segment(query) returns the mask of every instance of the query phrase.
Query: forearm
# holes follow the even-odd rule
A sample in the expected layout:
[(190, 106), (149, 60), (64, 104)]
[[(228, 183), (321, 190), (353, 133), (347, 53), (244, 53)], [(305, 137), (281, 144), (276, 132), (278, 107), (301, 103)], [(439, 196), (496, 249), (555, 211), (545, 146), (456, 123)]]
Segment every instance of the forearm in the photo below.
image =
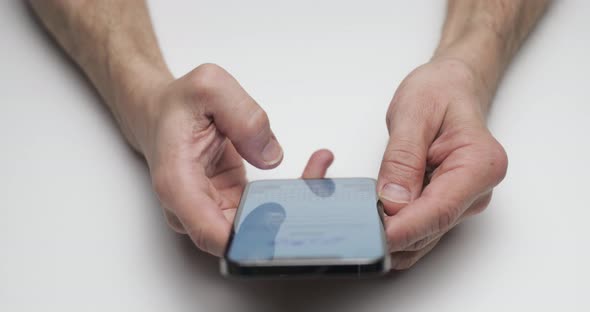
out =
[(134, 148), (139, 149), (139, 136), (143, 135), (133, 126), (143, 121), (139, 119), (149, 114), (150, 109), (142, 97), (146, 90), (172, 77), (164, 62), (153, 31), (145, 0), (128, 0), (122, 1), (110, 0), (92, 1), (30, 0), (31, 6), (45, 26), (63, 48), (82, 69), (103, 98), (117, 120), (125, 136)]
[(482, 85), (482, 93), (485, 98), (483, 110), (486, 110), (496, 90), (502, 75), (505, 69), (529, 33), (543, 14), (548, 4), (549, 0), (448, 0), (447, 14), (439, 45), (432, 59), (445, 58), (451, 58), (465, 63), (472, 69)]

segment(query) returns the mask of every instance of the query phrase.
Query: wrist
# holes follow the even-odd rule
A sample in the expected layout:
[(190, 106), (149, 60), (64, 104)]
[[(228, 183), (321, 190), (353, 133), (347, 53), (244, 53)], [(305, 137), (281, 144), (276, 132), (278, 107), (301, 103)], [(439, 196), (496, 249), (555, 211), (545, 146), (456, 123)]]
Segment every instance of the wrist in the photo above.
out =
[(148, 138), (150, 128), (158, 117), (160, 108), (157, 99), (162, 89), (174, 80), (172, 75), (166, 66), (155, 65), (138, 59), (128, 63), (123, 70), (111, 70), (111, 81), (114, 82), (112, 87), (113, 93), (111, 99), (111, 108), (115, 117), (127, 140), (134, 149), (145, 156), (145, 143)]
[(432, 58), (432, 61), (449, 60), (453, 60), (464, 64), (472, 73), (477, 85), (479, 85), (478, 92), (482, 98), (483, 108), (487, 112), (488, 106), (496, 91), (502, 74), (508, 62), (508, 57), (506, 51), (506, 45), (501, 35), (489, 27), (481, 25), (472, 27), (461, 33), (444, 34), (442, 39)]

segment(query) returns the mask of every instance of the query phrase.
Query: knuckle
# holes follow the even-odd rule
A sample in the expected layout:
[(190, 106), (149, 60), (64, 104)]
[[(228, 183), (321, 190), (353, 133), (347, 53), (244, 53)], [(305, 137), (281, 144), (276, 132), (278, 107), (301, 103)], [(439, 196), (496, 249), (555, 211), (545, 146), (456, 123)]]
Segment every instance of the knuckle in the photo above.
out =
[(415, 251), (420, 250), (424, 248), (429, 245), (431, 241), (431, 237), (427, 237), (427, 238), (422, 239), (408, 246), (405, 250), (410, 251)]
[(486, 202), (478, 203), (470, 207), (470, 215), (474, 215), (482, 213), (487, 207), (489, 202), (489, 201)]
[(206, 98), (212, 95), (218, 88), (218, 86), (223, 78), (227, 74), (224, 69), (217, 65), (209, 63), (206, 63), (199, 66), (192, 71), (188, 74), (188, 78), (192, 86), (197, 97)]
[(506, 175), (507, 170), (508, 166), (508, 157), (506, 152), (502, 145), (498, 142), (494, 140), (494, 143), (490, 147), (488, 151), (490, 156), (489, 167), (489, 171), (494, 179), (494, 185), (496, 185), (502, 181)]
[(207, 250), (205, 232), (201, 225), (196, 227), (191, 227), (188, 231), (188, 233), (191, 238), (193, 242), (199, 249), (205, 251), (205, 252), (209, 251)]
[(208, 80), (213, 80), (225, 75), (226, 71), (220, 66), (216, 64), (210, 63), (204, 63), (195, 68), (194, 73), (196, 75), (202, 78), (204, 78)]
[(426, 157), (420, 152), (420, 148), (416, 145), (407, 141), (402, 142), (388, 147), (383, 160), (383, 164), (404, 177), (414, 177), (417, 175), (422, 175), (425, 169), (426, 163)]
[(386, 128), (387, 126), (388, 131), (390, 131), (392, 126), (393, 116), (395, 113), (396, 106), (395, 102), (392, 101), (385, 116)]
[(470, 212), (470, 215), (473, 215), (481, 213), (486, 209), (491, 201), (492, 197), (492, 193), (490, 192), (491, 193), (485, 195), (478, 200), (469, 208)]
[(432, 231), (432, 233), (436, 233), (445, 232), (451, 228), (455, 223), (459, 216), (459, 210), (456, 206), (452, 205), (443, 205), (439, 206), (438, 217), (438, 223), (434, 226), (436, 226)]
[(270, 128), (270, 123), (269, 118), (267, 114), (261, 107), (254, 103), (253, 109), (252, 110), (248, 117), (244, 119), (244, 122), (242, 131), (248, 136), (254, 136), (263, 131)]
[(408, 226), (408, 227), (401, 229), (400, 228), (392, 230), (389, 230), (387, 234), (389, 249), (391, 252), (404, 250), (415, 240), (416, 234), (416, 230), (413, 226)]

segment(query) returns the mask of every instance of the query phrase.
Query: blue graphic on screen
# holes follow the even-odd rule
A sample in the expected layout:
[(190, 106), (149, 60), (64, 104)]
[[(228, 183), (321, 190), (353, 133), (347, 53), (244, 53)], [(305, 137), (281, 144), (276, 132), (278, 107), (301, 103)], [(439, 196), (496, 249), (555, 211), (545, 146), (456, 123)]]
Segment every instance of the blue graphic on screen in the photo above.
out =
[(286, 215), (284, 208), (280, 204), (270, 202), (259, 205), (246, 216), (241, 225), (234, 239), (232, 253), (247, 259), (273, 259), (275, 250), (274, 243), (275, 239), (280, 227), (285, 219)]
[(235, 224), (235, 234), (228, 255), (232, 261), (247, 261), (304, 258), (376, 259), (383, 256), (384, 252), (381, 224), (376, 205), (377, 202), (374, 179), (328, 179), (259, 181), (251, 183), (240, 213)]

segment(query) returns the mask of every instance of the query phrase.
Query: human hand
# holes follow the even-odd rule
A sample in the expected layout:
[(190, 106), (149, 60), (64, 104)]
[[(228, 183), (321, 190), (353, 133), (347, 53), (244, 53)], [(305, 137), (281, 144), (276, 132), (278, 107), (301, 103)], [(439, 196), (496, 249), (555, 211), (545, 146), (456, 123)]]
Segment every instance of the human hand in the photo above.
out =
[(387, 113), (387, 124), (390, 136), (378, 177), (377, 189), (385, 211), (385, 229), (394, 269), (408, 269), (436, 245), (442, 236), (465, 218), (481, 212), (491, 200), (492, 190), (504, 177), (507, 169), (507, 157), (503, 148), (488, 131), (485, 121), (486, 108), (491, 98), (486, 92), (486, 88), (469, 66), (456, 59), (436, 59), (412, 71), (400, 85), (394, 96)]
[[(163, 206), (168, 223), (176, 232), (188, 234), (199, 248), (220, 257), (227, 242), (235, 213), (243, 190), (247, 182), (242, 158), (258, 168), (267, 169), (276, 167), (282, 160), (283, 152), (271, 129), (266, 113), (244, 90), (230, 74), (216, 65), (205, 63), (183, 77), (155, 87), (146, 101), (151, 112), (146, 120), (140, 123), (142, 130), (136, 130), (138, 145), (148, 163), (155, 191)], [(321, 150), (312, 155), (303, 174), (304, 178), (322, 178), (334, 158), (330, 151)]]

